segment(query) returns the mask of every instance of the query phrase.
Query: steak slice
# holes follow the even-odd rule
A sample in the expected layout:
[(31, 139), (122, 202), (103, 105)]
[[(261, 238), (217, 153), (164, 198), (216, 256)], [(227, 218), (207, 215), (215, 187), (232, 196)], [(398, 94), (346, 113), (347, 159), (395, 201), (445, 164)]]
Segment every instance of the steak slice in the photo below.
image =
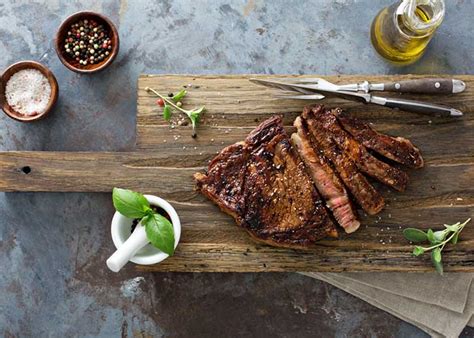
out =
[(343, 184), (335, 172), (331, 167), (329, 162), (320, 152), (315, 152), (315, 148), (310, 139), (307, 127), (300, 116), (294, 122), (297, 132), (292, 134), (291, 141), (295, 149), (297, 150), (314, 182), (319, 192), (325, 200), (328, 207), (332, 212), (334, 217), (339, 224), (345, 229), (346, 233), (351, 233), (359, 229), (360, 223), (357, 219), (357, 213), (354, 209), (347, 192)]
[(244, 207), (243, 193), (247, 162), (249, 154), (245, 142), (239, 142), (223, 149), (210, 163), (208, 167), (208, 174), (196, 173), (194, 177), (197, 183), (198, 189), (207, 197), (213, 201), (225, 212), (232, 216), (237, 220), (240, 216)]
[(282, 125), (281, 117), (272, 117), (261, 124), (242, 142), (227, 147), (213, 159), (209, 165), (207, 174), (198, 173), (194, 175), (199, 190), (227, 213), (234, 217), (238, 225), (244, 228), (255, 239), (274, 246), (298, 248), (307, 246), (326, 236), (337, 236), (337, 232), (311, 179), (305, 171), (304, 165), (292, 148), (288, 137)]
[(387, 185), (399, 191), (405, 190), (408, 180), (408, 175), (400, 169), (393, 167), (386, 163), (379, 160), (367, 151), (367, 149), (342, 128), (338, 122), (335, 115), (341, 110), (337, 107), (332, 114), (329, 110), (323, 109), (314, 117), (320, 121), (319, 125), (326, 129), (337, 144), (354, 162), (361, 171)]
[(351, 134), (355, 139), (366, 147), (373, 150), (389, 159), (413, 168), (420, 168), (424, 166), (424, 161), (418, 148), (413, 145), (409, 140), (402, 137), (392, 137), (388, 135), (382, 134), (374, 130), (370, 125), (348, 115), (342, 112), (342, 110), (333, 110), (332, 112), (337, 118), (345, 130)]
[(330, 133), (324, 128), (320, 120), (315, 118), (315, 115), (320, 114), (323, 109), (322, 105), (314, 107), (305, 107), (302, 114), (303, 118), (306, 122), (314, 143), (317, 149), (322, 152), (324, 156), (330, 160), (342, 180), (363, 210), (372, 215), (377, 213), (384, 207), (384, 199), (380, 194), (357, 169), (356, 165), (348, 155), (343, 152), (332, 138)]

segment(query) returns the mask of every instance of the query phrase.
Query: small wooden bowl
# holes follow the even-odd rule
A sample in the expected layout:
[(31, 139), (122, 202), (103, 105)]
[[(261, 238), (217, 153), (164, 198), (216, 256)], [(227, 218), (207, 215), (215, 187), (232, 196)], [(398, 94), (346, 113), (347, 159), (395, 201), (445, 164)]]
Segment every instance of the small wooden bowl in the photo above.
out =
[[(10, 117), (18, 121), (25, 122), (32, 122), (44, 118), (51, 110), (57, 101), (59, 90), (57, 81), (53, 73), (45, 66), (35, 61), (21, 61), (8, 67), (1, 76), (0, 83), (0, 103), (3, 111)], [(25, 69), (35, 69), (40, 71), (43, 75), (47, 77), (51, 87), (51, 94), (47, 108), (43, 113), (30, 116), (25, 116), (15, 111), (8, 103), (6, 99), (5, 92), (6, 85), (11, 76), (17, 72)]]
[[(119, 37), (117, 29), (109, 19), (101, 14), (89, 11), (81, 11), (69, 16), (60, 26), (56, 34), (55, 41), (55, 50), (61, 62), (69, 69), (78, 73), (93, 73), (104, 69), (111, 64), (118, 54), (119, 48)], [(64, 41), (67, 37), (67, 33), (71, 25), (80, 20), (85, 20), (83, 19), (94, 20), (103, 25), (105, 29), (109, 32), (112, 46), (109, 56), (99, 63), (94, 64), (80, 65), (79, 62), (67, 55), (64, 49)]]

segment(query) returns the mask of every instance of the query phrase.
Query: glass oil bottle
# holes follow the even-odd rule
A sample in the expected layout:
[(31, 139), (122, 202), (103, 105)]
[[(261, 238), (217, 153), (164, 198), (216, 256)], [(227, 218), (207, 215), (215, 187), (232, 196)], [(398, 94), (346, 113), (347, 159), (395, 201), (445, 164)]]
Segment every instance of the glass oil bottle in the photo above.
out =
[(443, 20), (445, 12), (444, 0), (401, 0), (381, 10), (375, 18), (372, 24), (371, 31), (371, 39), (374, 47), (380, 55), (392, 62), (403, 65), (412, 63), (419, 59), (423, 54), (428, 44), (436, 30)]

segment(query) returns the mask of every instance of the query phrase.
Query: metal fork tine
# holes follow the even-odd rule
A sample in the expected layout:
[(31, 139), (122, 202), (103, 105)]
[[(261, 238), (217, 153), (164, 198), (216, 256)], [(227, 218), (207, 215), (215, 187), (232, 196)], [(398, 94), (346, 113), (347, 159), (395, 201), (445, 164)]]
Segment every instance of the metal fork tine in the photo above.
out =
[(284, 82), (286, 82), (285, 81), (290, 84), (296, 84), (305, 85), (312, 86), (310, 85), (319, 86), (317, 85), (326, 86), (327, 88), (331, 88), (334, 90), (340, 90), (339, 86), (332, 83), (322, 78), (288, 78), (285, 80), (279, 80)]
[(311, 83), (315, 84), (322, 80), (320, 79), (322, 78), (279, 78), (274, 80), (279, 81), (294, 83)]
[(325, 98), (325, 96), (324, 95), (314, 94), (312, 95), (275, 95), (274, 97), (282, 99), (287, 99), (306, 100), (319, 100)]

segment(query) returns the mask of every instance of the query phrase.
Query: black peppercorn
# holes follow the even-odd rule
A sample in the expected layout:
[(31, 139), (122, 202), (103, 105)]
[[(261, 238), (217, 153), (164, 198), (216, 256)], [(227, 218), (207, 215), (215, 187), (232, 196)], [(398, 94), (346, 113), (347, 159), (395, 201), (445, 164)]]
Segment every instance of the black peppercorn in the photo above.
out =
[(109, 52), (112, 48), (112, 43), (108, 31), (104, 29), (103, 25), (99, 25), (95, 20), (89, 20), (81, 20), (71, 25), (67, 32), (67, 36), (64, 41), (63, 49), (64, 53), (72, 59), (79, 62), (80, 66), (90, 63), (97, 63), (103, 61), (110, 54)]

